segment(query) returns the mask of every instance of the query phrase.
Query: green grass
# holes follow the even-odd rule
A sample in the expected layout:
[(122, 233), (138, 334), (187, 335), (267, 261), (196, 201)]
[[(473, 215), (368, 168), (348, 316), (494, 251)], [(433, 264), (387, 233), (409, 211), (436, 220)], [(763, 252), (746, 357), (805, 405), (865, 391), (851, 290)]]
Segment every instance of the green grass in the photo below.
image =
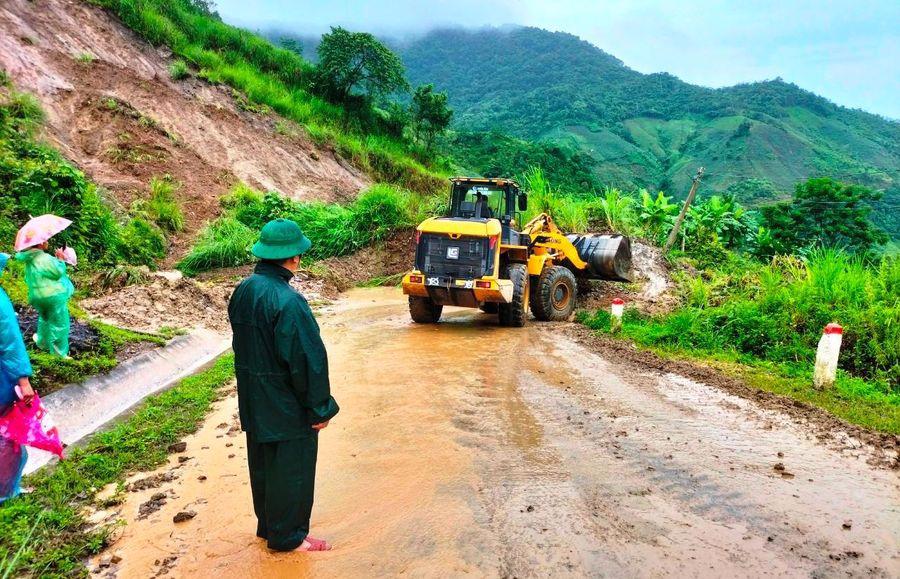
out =
[(153, 469), (166, 461), (168, 446), (196, 430), (223, 388), (233, 378), (233, 356), (225, 355), (207, 370), (186, 379), (169, 391), (147, 399), (130, 417), (93, 436), (85, 446), (69, 450), (67, 459), (26, 479), (25, 484), (34, 488), (33, 492), (9, 501), (0, 508), (0, 575), (56, 578), (85, 577), (89, 574), (83, 563), (85, 559), (101, 551), (109, 537), (110, 527), (88, 529), (83, 511), (94, 503), (96, 493), (110, 483), (122, 483), (129, 473)]
[(163, 231), (154, 223), (140, 216), (132, 217), (121, 229), (119, 254), (126, 263), (133, 265), (143, 265), (152, 269), (156, 269), (156, 261), (165, 256), (168, 244)]
[(355, 201), (346, 205), (312, 202), (297, 202), (286, 199), (275, 193), (261, 194), (239, 184), (223, 202), (225, 211), (223, 215), (204, 229), (191, 251), (177, 266), (186, 274), (193, 275), (210, 269), (243, 265), (254, 261), (249, 249), (258, 238), (260, 229), (269, 220), (280, 217), (294, 219), (313, 243), (304, 259), (313, 261), (352, 253), (374, 242), (382, 240), (398, 229), (413, 226), (418, 215), (419, 196), (388, 185), (380, 184), (363, 191)]
[(186, 63), (182, 60), (176, 60), (170, 64), (169, 68), (169, 72), (170, 76), (173, 80), (182, 80), (186, 78), (190, 75), (188, 67)]
[(170, 233), (176, 233), (184, 230), (184, 217), (180, 207), (175, 197), (175, 191), (180, 187), (179, 183), (168, 176), (151, 178), (149, 186), (150, 192), (149, 199), (138, 205), (140, 210), (145, 212), (149, 218), (161, 228)]
[(178, 267), (184, 274), (193, 275), (211, 269), (243, 265), (253, 261), (249, 251), (258, 237), (258, 232), (251, 229), (236, 219), (226, 216), (218, 219), (203, 229), (190, 253), (178, 263)]

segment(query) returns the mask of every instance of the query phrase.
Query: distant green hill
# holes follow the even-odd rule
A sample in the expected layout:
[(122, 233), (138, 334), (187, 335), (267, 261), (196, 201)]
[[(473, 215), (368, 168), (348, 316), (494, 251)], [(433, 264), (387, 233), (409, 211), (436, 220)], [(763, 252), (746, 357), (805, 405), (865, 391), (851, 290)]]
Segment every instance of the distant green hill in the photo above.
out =
[(593, 158), (596, 177), (604, 184), (658, 188), (683, 196), (698, 165), (707, 169), (704, 190), (732, 188), (742, 201), (753, 204), (789, 193), (795, 183), (810, 176), (825, 175), (886, 190), (879, 223), (900, 238), (900, 186), (900, 124), (866, 112), (844, 108), (780, 79), (717, 89), (694, 86), (668, 74), (643, 74), (628, 68), (621, 61), (575, 36), (532, 28), (434, 30), (419, 39), (396, 46), (406, 65), (409, 79), (412, 85), (430, 82), (449, 94), (457, 129), (469, 131), (497, 131), (528, 140), (545, 140), (569, 145)]

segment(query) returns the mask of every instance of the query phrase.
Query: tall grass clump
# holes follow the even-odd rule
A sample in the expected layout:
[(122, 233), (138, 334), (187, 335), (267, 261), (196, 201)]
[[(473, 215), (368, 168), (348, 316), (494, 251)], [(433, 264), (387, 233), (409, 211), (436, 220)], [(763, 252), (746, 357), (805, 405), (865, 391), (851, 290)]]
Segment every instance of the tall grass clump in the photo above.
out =
[(168, 68), (170, 76), (173, 80), (183, 80), (189, 76), (189, 70), (187, 64), (182, 60), (176, 60), (170, 64)]
[(534, 166), (523, 174), (523, 186), (528, 194), (528, 209), (521, 218), (526, 222), (543, 212), (549, 214), (560, 228), (567, 232), (581, 233), (586, 232), (588, 227), (587, 200), (560, 193), (552, 187), (542, 168)]
[(223, 201), (224, 214), (203, 231), (192, 250), (179, 265), (180, 270), (189, 275), (216, 268), (248, 264), (253, 260), (249, 250), (258, 237), (260, 229), (271, 219), (286, 218), (297, 222), (312, 242), (312, 247), (304, 257), (312, 261), (349, 254), (386, 238), (399, 229), (413, 226), (416, 213), (411, 193), (389, 185), (377, 184), (364, 191), (351, 204), (343, 205), (333, 203), (292, 201), (274, 192), (261, 194), (240, 183)]
[(148, 199), (138, 205), (138, 210), (143, 212), (162, 229), (170, 233), (176, 233), (184, 230), (184, 216), (175, 197), (175, 191), (180, 187), (180, 183), (167, 176), (162, 177), (153, 177), (149, 183), (150, 194)]
[(616, 188), (605, 188), (601, 196), (597, 199), (590, 202), (588, 211), (591, 224), (594, 228), (604, 232), (631, 233), (636, 219), (635, 213), (636, 199)]
[(233, 217), (226, 216), (218, 219), (203, 229), (197, 239), (194, 246), (189, 254), (179, 262), (178, 268), (189, 276), (211, 269), (244, 265), (252, 261), (251, 248), (258, 238), (258, 230), (251, 229)]
[(156, 261), (165, 257), (168, 244), (163, 231), (154, 223), (140, 216), (136, 216), (131, 219), (121, 228), (118, 253), (128, 264), (147, 266), (152, 269), (156, 269)]

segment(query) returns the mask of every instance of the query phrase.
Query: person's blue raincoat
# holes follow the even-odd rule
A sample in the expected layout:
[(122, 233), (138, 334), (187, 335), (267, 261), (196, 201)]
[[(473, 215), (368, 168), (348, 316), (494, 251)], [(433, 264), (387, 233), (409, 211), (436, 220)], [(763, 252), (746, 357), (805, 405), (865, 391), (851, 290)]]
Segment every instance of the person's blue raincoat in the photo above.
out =
[[(15, 388), (20, 378), (32, 376), (32, 369), (12, 303), (4, 290), (0, 287), (0, 413), (5, 412), (18, 398)], [(27, 453), (24, 447), (0, 436), (0, 503), (19, 494), (19, 483), (27, 458)], [(0, 253), (0, 275), (2, 275), (9, 258), (6, 254)]]

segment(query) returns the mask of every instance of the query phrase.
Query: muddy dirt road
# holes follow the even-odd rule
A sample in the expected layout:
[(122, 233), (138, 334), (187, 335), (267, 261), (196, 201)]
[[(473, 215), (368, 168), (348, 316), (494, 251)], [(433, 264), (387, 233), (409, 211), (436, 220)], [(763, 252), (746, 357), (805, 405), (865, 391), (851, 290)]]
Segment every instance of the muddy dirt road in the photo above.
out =
[[(701, 576), (897, 576), (900, 571), (900, 480), (896, 472), (869, 467), (859, 452), (827, 449), (784, 416), (760, 409), (746, 401), (673, 375), (640, 374), (588, 352), (551, 326), (534, 324), (524, 329), (499, 329), (492, 317), (467, 310), (450, 311), (440, 326), (412, 326), (399, 291), (358, 289), (320, 318), (331, 358), (334, 391), (344, 410), (321, 437), (314, 533), (334, 541), (337, 550), (323, 554), (270, 554), (255, 536), (243, 437), (235, 428), (236, 399), (225, 398), (200, 432), (159, 473), (176, 478), (129, 495), (121, 513), (128, 526), (110, 552), (121, 556), (118, 577), (320, 577), (377, 576)], [(160, 509), (137, 521), (140, 505), (159, 492), (165, 496)], [(172, 517), (185, 508), (196, 512), (195, 518), (176, 525)]]

